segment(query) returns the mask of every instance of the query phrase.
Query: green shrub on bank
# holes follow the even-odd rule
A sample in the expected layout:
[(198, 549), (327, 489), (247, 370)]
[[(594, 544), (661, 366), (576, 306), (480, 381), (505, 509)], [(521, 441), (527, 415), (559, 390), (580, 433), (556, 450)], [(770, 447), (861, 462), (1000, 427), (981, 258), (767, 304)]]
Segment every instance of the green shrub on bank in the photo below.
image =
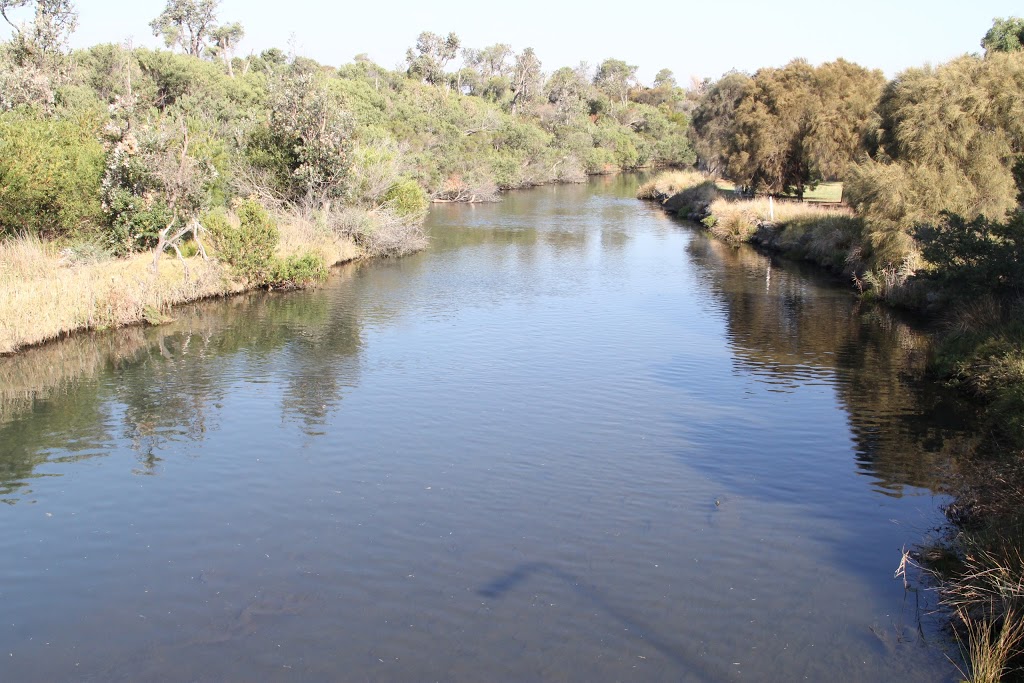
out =
[(173, 213), (165, 202), (149, 197), (142, 197), (125, 188), (119, 187), (111, 190), (105, 198), (109, 224), (106, 237), (106, 242), (113, 253), (119, 256), (124, 256), (139, 250), (153, 248), (157, 243), (159, 234), (174, 218)]
[(948, 213), (934, 226), (919, 228), (916, 235), (922, 246), (923, 256), (932, 266), (938, 279), (949, 286), (955, 286), (961, 294), (980, 293), (989, 291), (999, 293), (1024, 293), (1024, 212), (1016, 211), (1004, 222), (990, 221), (982, 217), (970, 221)]
[(267, 286), (278, 289), (294, 289), (306, 287), (316, 282), (323, 281), (327, 276), (327, 267), (322, 257), (312, 253), (308, 253), (273, 259), (266, 281)]
[(420, 217), (428, 210), (429, 202), (426, 194), (420, 185), (413, 180), (406, 178), (393, 183), (383, 197), (384, 203), (400, 216), (407, 217)]
[(97, 128), (90, 121), (44, 118), (29, 110), (0, 113), (0, 234), (26, 233), (50, 238), (66, 236), (95, 229), (103, 220), (98, 190), (103, 173), (105, 152), (97, 137)]
[(264, 208), (253, 199), (241, 201), (235, 208), (235, 217), (222, 210), (215, 210), (206, 214), (202, 222), (209, 234), (218, 256), (231, 265), (233, 272), (253, 285), (261, 285), (268, 282), (274, 266), (274, 253), (279, 240), (279, 232), (276, 223)]
[(952, 385), (980, 399), (987, 407), (983, 431), (1004, 445), (1008, 444), (1017, 449), (1024, 447), (1024, 326), (1021, 302), (1001, 302), (988, 296), (960, 305), (950, 316), (951, 328), (935, 348), (930, 364), (932, 371)]

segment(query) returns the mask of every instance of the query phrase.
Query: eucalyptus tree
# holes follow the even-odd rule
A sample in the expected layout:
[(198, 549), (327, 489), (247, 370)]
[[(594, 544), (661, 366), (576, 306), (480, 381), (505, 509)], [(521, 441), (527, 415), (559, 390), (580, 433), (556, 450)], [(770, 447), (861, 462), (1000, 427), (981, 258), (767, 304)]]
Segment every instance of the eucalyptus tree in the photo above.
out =
[(485, 82), (489, 78), (508, 75), (509, 63), (514, 54), (511, 45), (499, 43), (481, 49), (467, 48), (462, 51), (464, 64), (475, 70)]
[(445, 66), (457, 56), (461, 44), (457, 35), (451, 31), (446, 37), (430, 32), (421, 32), (417, 39), (415, 49), (409, 48), (406, 54), (407, 71), (408, 75), (434, 85), (446, 82)]
[(581, 65), (575, 69), (568, 67), (562, 67), (553, 72), (544, 85), (544, 91), (550, 104), (554, 106), (559, 115), (562, 124), (566, 124), (573, 118), (584, 113), (587, 96), (590, 86), (586, 73), (585, 65)]
[[(15, 62), (19, 66), (33, 65), (42, 66), (49, 60), (63, 53), (67, 46), (68, 40), (77, 26), (78, 14), (71, 0), (0, 0), (0, 15), (14, 30), (12, 45), (12, 51)], [(12, 17), (13, 12), (24, 7), (34, 7), (33, 20), (17, 23)]]
[(656, 75), (653, 84), (655, 88), (669, 87), (672, 88), (677, 87), (677, 82), (673, 72), (669, 69), (663, 67)]
[(628, 98), (630, 89), (636, 86), (636, 75), (638, 67), (617, 59), (606, 59), (598, 68), (593, 80), (595, 86), (612, 100), (618, 100), (621, 104), (625, 104)]
[(220, 0), (167, 0), (167, 4), (159, 16), (150, 23), (154, 36), (162, 36), (167, 47), (180, 46), (185, 53), (197, 57), (201, 56), (216, 27), (216, 13)]
[(511, 79), (513, 96), (510, 106), (513, 113), (521, 106), (537, 99), (543, 87), (543, 78), (541, 62), (534, 52), (533, 48), (527, 47), (516, 57)]
[(234, 77), (232, 61), (233, 56), (238, 44), (244, 36), (244, 29), (240, 23), (234, 22), (214, 28), (211, 34), (214, 45), (211, 50), (213, 55), (223, 60), (227, 68), (229, 76)]

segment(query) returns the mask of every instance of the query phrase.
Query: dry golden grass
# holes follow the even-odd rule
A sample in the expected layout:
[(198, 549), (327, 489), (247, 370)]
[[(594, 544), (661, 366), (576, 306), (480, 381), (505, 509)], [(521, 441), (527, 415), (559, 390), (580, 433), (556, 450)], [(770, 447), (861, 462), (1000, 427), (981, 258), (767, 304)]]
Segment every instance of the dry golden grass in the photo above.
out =
[(353, 260), (362, 256), (361, 251), (350, 238), (337, 234), (318, 216), (305, 216), (295, 212), (287, 212), (276, 215), (280, 236), (277, 254), (284, 257), (312, 252), (321, 256), (324, 262), (332, 265)]
[(829, 207), (806, 203), (783, 201), (774, 201), (774, 218), (772, 218), (771, 204), (769, 198), (759, 198), (740, 200), (731, 200), (722, 198), (715, 201), (710, 208), (711, 214), (721, 221), (741, 217), (754, 222), (772, 222), (781, 226), (796, 222), (819, 222), (838, 217), (853, 218), (853, 211), (845, 207)]
[(651, 180), (643, 184), (638, 188), (636, 196), (640, 199), (655, 199), (662, 200), (685, 191), (699, 186), (711, 180), (708, 176), (699, 172), (690, 170), (672, 170), (661, 173)]
[(968, 683), (999, 683), (1010, 670), (1012, 663), (1024, 654), (1024, 621), (1021, 617), (1021, 606), (1024, 601), (1024, 557), (1019, 547), (1005, 537), (1000, 537), (993, 546), (969, 549), (964, 555), (962, 572), (941, 584), (942, 600), (954, 612), (961, 625), (955, 632), (969, 671), (961, 671)]
[(760, 224), (769, 222), (784, 229), (775, 238), (773, 246), (785, 252), (798, 251), (815, 260), (833, 262), (837, 254), (844, 254), (859, 235), (859, 225), (850, 209), (843, 207), (827, 207), (811, 204), (781, 201), (772, 202), (767, 198), (735, 200), (720, 198), (712, 203), (708, 210), (714, 219), (710, 230), (717, 238), (732, 242), (744, 242), (751, 238)]
[(964, 609), (958, 612), (966, 631), (966, 645), (961, 641), (964, 657), (970, 672), (960, 671), (968, 683), (1000, 683), (1010, 671), (1009, 661), (1020, 652), (1020, 647), (1024, 639), (1024, 621), (1011, 609), (1002, 614), (998, 627), (987, 621), (972, 619)]
[[(51, 244), (25, 237), (0, 241), (0, 354), (13, 352), (22, 347), (40, 343), (74, 331), (116, 327), (160, 318), (176, 305), (205, 298), (238, 293), (245, 287), (231, 276), (228, 267), (214, 260), (205, 261), (197, 257), (188, 259), (188, 278), (181, 262), (170, 254), (162, 258), (158, 274), (152, 271), (152, 255), (148, 253), (93, 263), (77, 264), (66, 258)], [(323, 256), (325, 263), (332, 264), (351, 260), (360, 256), (359, 248), (349, 239), (337, 236), (309, 221), (288, 215), (280, 224), (281, 241), (278, 252), (283, 255), (312, 251)]]
[(21, 347), (45, 341), (75, 330), (103, 328), (132, 324), (166, 311), (174, 305), (207, 297), (239, 291), (240, 287), (227, 279), (225, 268), (215, 262), (189, 259), (189, 279), (185, 279), (182, 263), (170, 257), (162, 259), (158, 275), (151, 270), (152, 256), (148, 253), (99, 263), (78, 265), (66, 262), (52, 246), (35, 240), (21, 238), (0, 242), (0, 353), (10, 353)]

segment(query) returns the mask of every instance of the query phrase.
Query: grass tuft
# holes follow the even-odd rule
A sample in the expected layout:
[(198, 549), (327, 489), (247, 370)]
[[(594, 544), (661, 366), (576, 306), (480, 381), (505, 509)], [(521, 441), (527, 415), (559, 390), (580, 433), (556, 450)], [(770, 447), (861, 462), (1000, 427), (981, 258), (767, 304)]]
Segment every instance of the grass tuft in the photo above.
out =
[(709, 181), (709, 177), (702, 173), (691, 170), (671, 170), (659, 174), (651, 180), (641, 185), (638, 189), (636, 195), (638, 199), (647, 199), (663, 201), (673, 196), (701, 185)]

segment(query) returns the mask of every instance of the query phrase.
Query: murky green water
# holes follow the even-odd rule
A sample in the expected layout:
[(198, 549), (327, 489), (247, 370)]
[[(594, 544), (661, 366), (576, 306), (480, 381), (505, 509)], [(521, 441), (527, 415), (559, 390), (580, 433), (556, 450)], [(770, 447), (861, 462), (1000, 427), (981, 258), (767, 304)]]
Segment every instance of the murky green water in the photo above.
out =
[(933, 600), (892, 578), (904, 547), (919, 542), (942, 522), (943, 478), (954, 463), (963, 417), (918, 378), (926, 347), (920, 333), (881, 310), (859, 307), (846, 290), (749, 250), (724, 247), (631, 197), (637, 180), (627, 176), (511, 194), (499, 205), (437, 207), (431, 214), (432, 248), (412, 258), (343, 269), (318, 291), (281, 295), (254, 295), (182, 309), (174, 325), (82, 336), (0, 360), (0, 500), (0, 681), (273, 681), (956, 680), (938, 620), (921, 613)]

